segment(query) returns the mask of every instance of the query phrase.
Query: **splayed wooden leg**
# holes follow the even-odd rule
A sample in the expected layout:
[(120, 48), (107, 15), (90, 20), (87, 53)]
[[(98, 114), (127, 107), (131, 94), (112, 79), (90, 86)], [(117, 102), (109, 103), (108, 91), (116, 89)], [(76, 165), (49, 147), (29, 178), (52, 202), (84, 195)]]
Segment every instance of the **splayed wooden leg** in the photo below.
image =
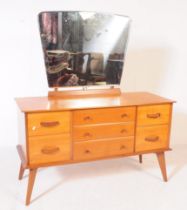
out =
[(19, 175), (18, 179), (20, 180), (24, 177), (23, 176), (25, 169), (22, 164), (21, 162), (20, 166)]
[(158, 152), (160, 153), (156, 153), (160, 168), (162, 173), (163, 179), (166, 183), (167, 181), (167, 176), (166, 167), (165, 160), (165, 156), (164, 152)]
[(36, 175), (37, 169), (30, 169), (29, 177), (28, 184), (27, 192), (26, 201), (26, 205), (29, 205), (30, 203), (30, 201), (32, 193), (34, 183)]
[(139, 163), (142, 163), (142, 155), (140, 153), (139, 158)]

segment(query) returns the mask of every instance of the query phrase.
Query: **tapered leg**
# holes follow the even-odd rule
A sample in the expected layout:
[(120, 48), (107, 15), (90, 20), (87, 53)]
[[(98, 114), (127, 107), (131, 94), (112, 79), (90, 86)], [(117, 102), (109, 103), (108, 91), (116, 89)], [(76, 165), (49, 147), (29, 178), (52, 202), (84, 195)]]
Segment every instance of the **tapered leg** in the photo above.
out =
[(165, 156), (164, 152), (158, 152), (160, 153), (156, 153), (160, 168), (162, 173), (163, 179), (166, 183), (167, 181), (167, 176), (166, 167), (165, 160)]
[(18, 179), (20, 180), (24, 177), (23, 176), (25, 169), (22, 164), (21, 162), (20, 167), (19, 175)]
[(32, 193), (34, 183), (36, 175), (37, 169), (30, 169), (29, 177), (28, 184), (27, 192), (26, 201), (26, 205), (29, 205), (30, 203), (30, 201)]
[(139, 162), (142, 163), (142, 155), (140, 153), (139, 158)]

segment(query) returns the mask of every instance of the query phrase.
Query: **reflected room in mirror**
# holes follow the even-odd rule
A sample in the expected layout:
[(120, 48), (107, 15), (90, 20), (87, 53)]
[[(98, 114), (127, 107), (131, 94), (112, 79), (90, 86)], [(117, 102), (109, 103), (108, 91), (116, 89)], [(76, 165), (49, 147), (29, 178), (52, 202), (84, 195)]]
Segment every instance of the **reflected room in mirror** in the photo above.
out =
[(40, 33), (44, 55), (45, 62), (48, 82), (49, 87), (89, 86), (98, 85), (110, 85), (120, 84), (123, 68), (130, 24), (130, 18), (126, 16), (106, 14), (105, 13), (70, 11), (59, 11), (55, 12), (41, 12), (39, 15), (39, 19)]

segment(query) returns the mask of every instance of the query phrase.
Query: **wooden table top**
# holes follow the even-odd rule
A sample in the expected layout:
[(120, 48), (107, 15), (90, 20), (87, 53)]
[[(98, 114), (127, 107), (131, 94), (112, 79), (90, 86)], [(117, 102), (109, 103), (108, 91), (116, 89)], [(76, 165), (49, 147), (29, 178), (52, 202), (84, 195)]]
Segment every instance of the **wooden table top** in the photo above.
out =
[(159, 104), (167, 103), (171, 103), (175, 102), (175, 101), (168, 99), (146, 92), (129, 92), (127, 93), (123, 93), (119, 96), (101, 97), (87, 97), (65, 99), (61, 98), (54, 98), (52, 99), (47, 96), (43, 97), (31, 97), (17, 98), (15, 99), (17, 104), (19, 108), (22, 112), (41, 112), (56, 111), (71, 110), (84, 109), (103, 108), (116, 107), (135, 106)]

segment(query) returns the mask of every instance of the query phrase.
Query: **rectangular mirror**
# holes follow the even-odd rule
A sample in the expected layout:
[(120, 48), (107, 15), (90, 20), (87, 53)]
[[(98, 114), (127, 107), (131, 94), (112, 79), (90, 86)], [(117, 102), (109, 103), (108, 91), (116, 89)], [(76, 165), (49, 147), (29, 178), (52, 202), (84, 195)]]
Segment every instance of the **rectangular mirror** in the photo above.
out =
[(126, 16), (108, 14), (93, 12), (67, 11), (56, 11), (52, 12), (41, 12), (39, 15), (39, 19), (40, 33), (44, 55), (48, 83), (49, 87), (85, 86), (101, 85), (120, 84), (122, 74), (130, 24), (130, 18)]

